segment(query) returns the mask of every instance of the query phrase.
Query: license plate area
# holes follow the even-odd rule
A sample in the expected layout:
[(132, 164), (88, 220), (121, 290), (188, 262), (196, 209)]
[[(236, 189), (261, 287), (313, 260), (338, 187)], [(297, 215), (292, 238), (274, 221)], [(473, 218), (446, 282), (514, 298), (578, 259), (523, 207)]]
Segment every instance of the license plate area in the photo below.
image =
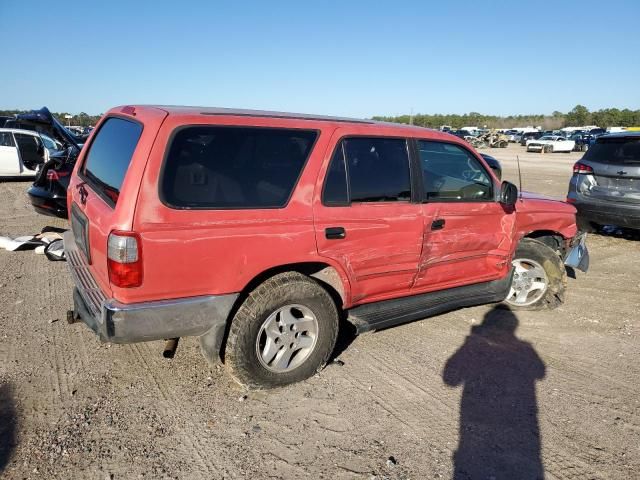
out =
[(76, 244), (85, 257), (87, 264), (91, 264), (89, 245), (89, 223), (88, 219), (75, 203), (73, 203), (71, 211), (71, 229), (73, 233)]

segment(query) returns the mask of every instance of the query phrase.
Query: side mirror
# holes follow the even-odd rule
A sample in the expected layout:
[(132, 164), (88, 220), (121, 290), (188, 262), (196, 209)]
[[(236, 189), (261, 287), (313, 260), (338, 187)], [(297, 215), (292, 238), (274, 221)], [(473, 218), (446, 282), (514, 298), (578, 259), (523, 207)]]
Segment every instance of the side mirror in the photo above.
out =
[(512, 206), (516, 203), (518, 196), (518, 190), (516, 186), (508, 181), (504, 181), (501, 186), (500, 197), (499, 201), (503, 204), (508, 206)]

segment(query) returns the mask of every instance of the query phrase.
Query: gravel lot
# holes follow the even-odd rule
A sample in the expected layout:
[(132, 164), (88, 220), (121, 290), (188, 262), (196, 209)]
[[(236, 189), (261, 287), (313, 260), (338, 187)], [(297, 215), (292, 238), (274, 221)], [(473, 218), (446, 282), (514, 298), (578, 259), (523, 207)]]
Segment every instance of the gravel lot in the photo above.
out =
[[(52, 262), (32, 252), (0, 252), (0, 477), (7, 478), (392, 478), (453, 478), (453, 459), (474, 478), (493, 478), (489, 467), (497, 459), (517, 455), (520, 470), (510, 478), (534, 478), (544, 472), (545, 479), (638, 478), (640, 460), (640, 240), (615, 234), (590, 236), (591, 271), (569, 280), (567, 302), (557, 311), (508, 313), (488, 306), (465, 309), (350, 340), (344, 337), (337, 360), (308, 382), (271, 392), (245, 392), (229, 380), (222, 368), (210, 369), (200, 355), (196, 339), (183, 339), (173, 360), (161, 358), (162, 342), (127, 345), (103, 345), (81, 324), (67, 325), (64, 314), (71, 306), (71, 285), (64, 262)], [(517, 182), (515, 155), (520, 154), (525, 189), (564, 198), (572, 164), (581, 154), (526, 154), (523, 147), (512, 145), (507, 149), (485, 150), (502, 161), (506, 179)], [(45, 225), (64, 226), (63, 222), (37, 215), (29, 208), (25, 192), (29, 182), (4, 182), (0, 184), (0, 235), (15, 236), (39, 232)], [(495, 322), (503, 328), (480, 327)]]

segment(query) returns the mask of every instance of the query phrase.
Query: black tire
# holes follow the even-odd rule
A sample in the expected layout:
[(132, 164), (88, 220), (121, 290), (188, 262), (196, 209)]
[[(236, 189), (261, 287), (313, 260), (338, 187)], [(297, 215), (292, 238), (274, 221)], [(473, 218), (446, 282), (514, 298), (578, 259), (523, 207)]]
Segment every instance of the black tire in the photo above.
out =
[[(224, 362), (233, 378), (240, 384), (249, 388), (260, 389), (277, 387), (305, 380), (321, 370), (326, 363), (335, 346), (338, 330), (338, 313), (335, 302), (330, 295), (317, 281), (298, 272), (286, 272), (272, 277), (261, 284), (250, 293), (239, 308), (232, 320), (224, 352)], [(317, 319), (318, 327), (317, 338), (313, 349), (306, 360), (294, 369), (284, 372), (275, 372), (266, 368), (258, 357), (256, 346), (262, 325), (272, 313), (289, 304), (301, 305), (311, 310)]]
[(548, 283), (546, 291), (543, 296), (534, 303), (526, 306), (521, 306), (511, 303), (507, 303), (511, 309), (528, 310), (554, 309), (564, 303), (567, 280), (566, 269), (561, 259), (553, 249), (538, 240), (525, 238), (519, 244), (514, 255), (514, 259), (527, 259), (532, 260), (541, 265), (545, 272), (547, 277)]

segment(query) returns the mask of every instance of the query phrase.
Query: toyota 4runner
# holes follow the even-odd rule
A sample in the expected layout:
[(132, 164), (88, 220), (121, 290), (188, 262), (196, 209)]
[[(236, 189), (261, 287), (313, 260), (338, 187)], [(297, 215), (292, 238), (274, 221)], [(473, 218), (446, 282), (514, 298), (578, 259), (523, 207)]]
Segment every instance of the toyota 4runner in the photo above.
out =
[(486, 163), (466, 142), (446, 133), (416, 127), (350, 119), (254, 111), (185, 107), (124, 106), (112, 109), (103, 117), (80, 154), (70, 181), (68, 196), (71, 229), (65, 236), (65, 249), (75, 284), (70, 322), (83, 321), (105, 342), (124, 343), (198, 336), (204, 356), (209, 362), (223, 361), (237, 382), (261, 389), (303, 380), (321, 369), (333, 350), (342, 319), (351, 323), (358, 333), (385, 328), (460, 307), (503, 301), (514, 308), (552, 308), (564, 301), (566, 277), (564, 263), (585, 270), (589, 260), (583, 236), (577, 230), (573, 205), (533, 195), (518, 196), (515, 185), (499, 182)]

